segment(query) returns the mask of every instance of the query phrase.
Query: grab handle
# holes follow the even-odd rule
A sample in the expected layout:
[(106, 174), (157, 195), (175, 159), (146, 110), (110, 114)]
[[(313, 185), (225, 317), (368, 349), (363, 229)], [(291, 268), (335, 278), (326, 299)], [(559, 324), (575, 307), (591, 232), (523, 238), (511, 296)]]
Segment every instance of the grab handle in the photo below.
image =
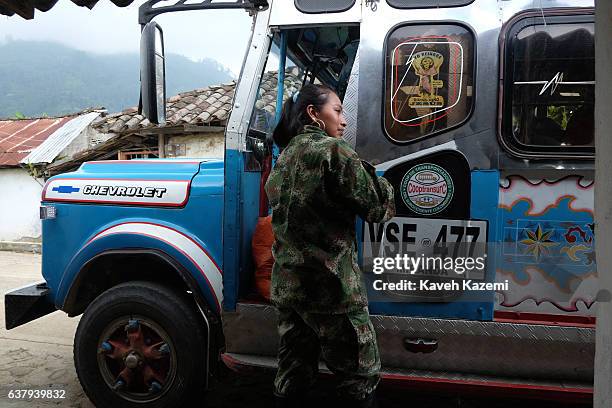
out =
[(406, 350), (415, 353), (431, 353), (435, 351), (438, 347), (438, 341), (435, 339), (411, 338), (404, 338), (404, 346)]

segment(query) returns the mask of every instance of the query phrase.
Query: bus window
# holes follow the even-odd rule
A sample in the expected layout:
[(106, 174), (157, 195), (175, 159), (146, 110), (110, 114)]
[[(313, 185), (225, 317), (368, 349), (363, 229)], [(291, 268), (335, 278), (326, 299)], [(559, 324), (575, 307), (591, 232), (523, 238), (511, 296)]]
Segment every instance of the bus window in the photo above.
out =
[(395, 142), (411, 142), (447, 130), (464, 122), (472, 112), (473, 98), (474, 47), (474, 39), (472, 33), (462, 26), (446, 24), (433, 26), (425, 25), (412, 25), (396, 27), (388, 36), (386, 41), (385, 64), (384, 128), (388, 137)]
[(340, 12), (345, 11), (349, 9), (355, 4), (355, 0), (328, 0), (324, 1), (318, 0), (295, 0), (295, 5), (297, 9), (304, 13), (327, 13)]
[(388, 4), (396, 8), (402, 9), (423, 8), (455, 7), (464, 6), (472, 3), (475, 0), (407, 0), (387, 0)]
[(542, 155), (593, 154), (595, 73), (594, 44), (594, 25), (592, 21), (572, 22), (547, 16), (546, 23), (531, 18), (520, 20), (509, 32), (506, 47), (504, 101), (502, 125), (502, 136), (510, 149), (535, 156)]

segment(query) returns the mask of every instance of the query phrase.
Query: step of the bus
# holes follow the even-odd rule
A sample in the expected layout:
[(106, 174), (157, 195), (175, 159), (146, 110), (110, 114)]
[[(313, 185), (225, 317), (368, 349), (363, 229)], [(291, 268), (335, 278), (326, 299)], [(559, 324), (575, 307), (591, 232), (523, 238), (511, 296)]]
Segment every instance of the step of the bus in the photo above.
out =
[[(471, 395), (495, 397), (509, 396), (538, 399), (563, 401), (567, 403), (576, 402), (588, 402), (592, 400), (593, 394), (592, 384), (576, 382), (547, 381), (533, 380), (454, 373), (442, 373), (420, 370), (413, 370), (386, 368), (381, 373), (382, 381), (385, 386), (403, 388), (407, 391), (421, 392), (426, 391), (438, 391), (452, 393), (459, 393), (466, 396)], [(233, 353), (223, 353), (221, 358), (225, 365), (232, 370), (241, 373), (254, 373), (262, 371), (273, 372), (277, 367), (277, 357), (248, 355)], [(320, 361), (319, 372), (324, 375), (332, 375), (324, 363)]]
[[(496, 377), (550, 379), (591, 383), (593, 379), (593, 372), (595, 348), (595, 328), (584, 325), (556, 325), (552, 322), (539, 322), (513, 321), (507, 318), (502, 321), (479, 321), (399, 316), (371, 315), (375, 327), (383, 366), (388, 366), (434, 372), (454, 372), (491, 375)], [(236, 310), (232, 312), (223, 311), (223, 328), (226, 352), (248, 355), (275, 356), (278, 349), (277, 310), (270, 305), (250, 303), (238, 303)]]

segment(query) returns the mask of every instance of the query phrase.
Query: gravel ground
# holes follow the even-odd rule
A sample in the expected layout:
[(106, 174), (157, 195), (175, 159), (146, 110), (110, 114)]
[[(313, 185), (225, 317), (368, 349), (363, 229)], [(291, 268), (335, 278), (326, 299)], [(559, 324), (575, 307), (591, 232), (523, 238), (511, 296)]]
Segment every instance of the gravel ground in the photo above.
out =
[[(4, 329), (4, 295), (0, 301), (1, 322), (0, 327), (0, 408), (53, 407), (92, 408), (77, 379), (72, 357), (73, 338), (79, 318), (69, 318), (61, 312), (56, 312), (10, 331)], [(400, 408), (416, 407), (439, 408), (507, 408), (519, 406), (523, 408), (554, 408), (565, 406), (558, 403), (521, 400), (514, 398), (478, 398), (461, 395), (456, 395), (425, 393), (414, 390), (407, 392), (382, 386), (378, 392), (382, 408)], [(272, 378), (270, 373), (245, 376), (223, 369), (212, 390), (200, 406), (213, 408), (274, 407), (271, 391)], [(11, 289), (42, 279), (40, 273), (40, 255), (0, 252), (0, 290), (2, 294)], [(57, 400), (12, 400), (8, 398), (8, 391), (17, 389), (56, 389), (65, 391), (65, 398)], [(322, 408), (330, 391), (331, 381), (325, 379), (317, 386), (318, 394), (312, 397), (310, 405)]]

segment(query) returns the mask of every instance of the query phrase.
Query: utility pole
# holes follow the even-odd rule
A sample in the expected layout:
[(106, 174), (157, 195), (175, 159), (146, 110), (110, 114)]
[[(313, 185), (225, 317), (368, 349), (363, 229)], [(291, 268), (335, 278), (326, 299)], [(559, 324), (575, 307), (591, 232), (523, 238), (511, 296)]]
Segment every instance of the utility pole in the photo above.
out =
[(596, 70), (595, 105), (595, 147), (596, 151), (595, 178), (595, 218), (596, 258), (600, 292), (597, 317), (594, 392), (594, 408), (612, 408), (612, 303), (609, 295), (612, 291), (612, 168), (609, 164), (612, 154), (612, 0), (596, 0), (595, 44)]

